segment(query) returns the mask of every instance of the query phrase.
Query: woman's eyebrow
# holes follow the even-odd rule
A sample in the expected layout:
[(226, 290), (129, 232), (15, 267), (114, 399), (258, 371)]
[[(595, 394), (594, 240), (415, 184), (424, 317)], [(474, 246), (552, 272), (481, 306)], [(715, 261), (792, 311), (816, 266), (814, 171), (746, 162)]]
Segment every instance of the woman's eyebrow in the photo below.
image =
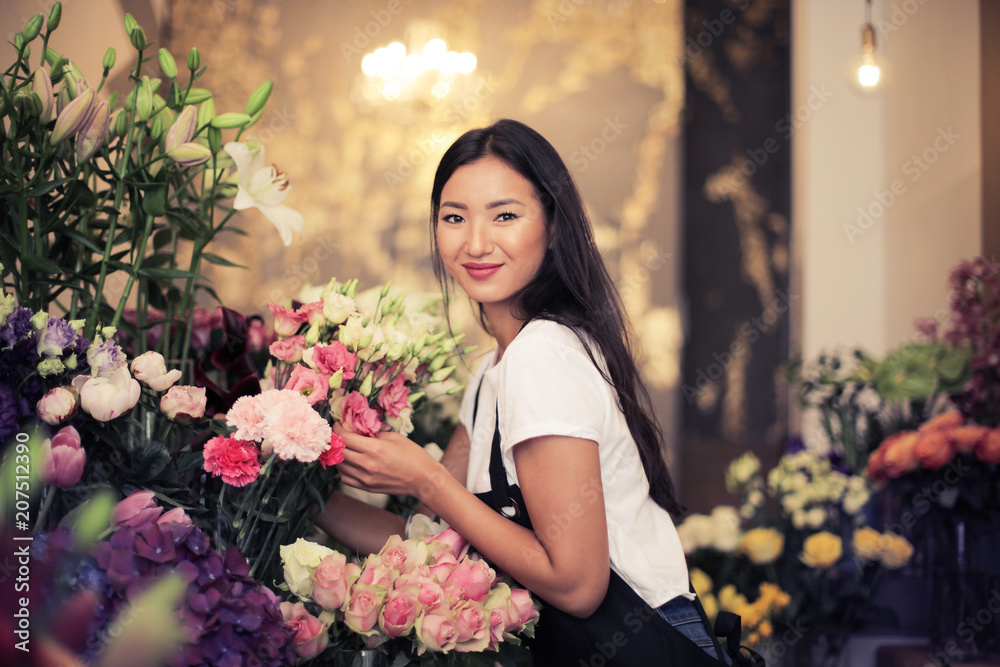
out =
[(523, 203), (516, 199), (512, 198), (507, 198), (492, 202), (487, 205), (487, 209), (491, 209), (509, 205), (512, 204), (517, 204), (522, 206), (526, 206)]
[(440, 206), (441, 208), (448, 207), (464, 210), (468, 210), (468, 208), (465, 204), (454, 202), (448, 201), (444, 201), (446, 202), (442, 202)]

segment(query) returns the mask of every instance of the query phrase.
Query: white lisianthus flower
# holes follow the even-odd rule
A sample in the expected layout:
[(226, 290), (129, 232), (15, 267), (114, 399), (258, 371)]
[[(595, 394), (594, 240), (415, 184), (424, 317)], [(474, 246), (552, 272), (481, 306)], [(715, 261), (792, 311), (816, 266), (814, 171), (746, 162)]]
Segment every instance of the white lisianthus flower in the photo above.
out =
[(290, 185), (284, 173), (279, 172), (275, 166), (266, 164), (264, 146), (259, 146), (255, 155), (247, 144), (236, 142), (225, 143), (224, 149), (232, 158), (236, 165), (239, 177), (238, 191), (233, 203), (233, 208), (238, 211), (257, 207), (278, 229), (283, 245), (288, 246), (292, 243), (293, 231), (301, 234), (304, 228), (304, 219), (301, 213), (281, 204), (290, 192)]
[(407, 406), (401, 410), (400, 414), (396, 417), (387, 417), (386, 422), (392, 430), (397, 432), (405, 436), (409, 435), (413, 431), (414, 427), (412, 420), (412, 415), (413, 411), (412, 407)]
[(332, 292), (323, 296), (323, 314), (327, 322), (333, 324), (340, 324), (344, 322), (353, 314), (357, 311), (354, 301), (351, 297), (336, 292)]

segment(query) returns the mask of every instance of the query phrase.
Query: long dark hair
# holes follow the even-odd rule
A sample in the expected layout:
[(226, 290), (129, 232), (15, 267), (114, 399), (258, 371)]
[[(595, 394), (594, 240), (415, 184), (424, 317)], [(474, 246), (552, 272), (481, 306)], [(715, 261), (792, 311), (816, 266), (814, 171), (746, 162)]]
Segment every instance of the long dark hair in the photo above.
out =
[[(444, 154), (436, 172), (431, 197), (431, 246), (435, 272), (447, 306), (450, 282), (436, 243), (436, 229), (443, 187), (457, 169), (486, 157), (498, 158), (532, 183), (545, 212), (551, 243), (537, 276), (513, 297), (511, 313), (520, 320), (548, 319), (570, 327), (580, 339), (595, 366), (616, 391), (618, 403), (638, 450), (650, 487), (650, 495), (655, 502), (676, 517), (683, 515), (661, 448), (662, 432), (652, 410), (650, 399), (634, 361), (629, 326), (617, 292), (594, 241), (591, 225), (571, 174), (552, 145), (538, 133), (520, 122), (505, 118), (486, 128), (472, 130), (459, 137)], [(606, 373), (594, 357), (590, 342), (598, 347), (607, 367)], [(488, 332), (489, 327), (480, 304), (480, 322)]]

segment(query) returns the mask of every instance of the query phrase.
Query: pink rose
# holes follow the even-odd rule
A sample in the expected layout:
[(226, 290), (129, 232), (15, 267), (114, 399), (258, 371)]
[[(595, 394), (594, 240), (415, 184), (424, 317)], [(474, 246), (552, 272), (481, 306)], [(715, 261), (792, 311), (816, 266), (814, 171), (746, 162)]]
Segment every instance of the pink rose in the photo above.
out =
[(379, 554), (371, 554), (366, 559), (360, 576), (358, 582), (365, 585), (381, 587), (387, 589), (393, 588), (393, 583), (399, 574), (398, 571), (384, 565)]
[(473, 601), (463, 601), (456, 605), (452, 610), (457, 632), (457, 643), (455, 649), (460, 652), (480, 652), (486, 650), (490, 641), (490, 624), (489, 615), (482, 603)]
[(400, 576), (395, 583), (396, 589), (403, 589), (412, 590), (417, 596), (418, 600), (426, 611), (432, 611), (444, 608), (446, 611), (449, 607), (449, 600), (438, 582), (431, 578), (430, 574), (423, 571), (419, 566), (409, 573)]
[(428, 536), (423, 540), (429, 543), (438, 542), (447, 546), (447, 551), (457, 559), (463, 558), (469, 550), (469, 542), (453, 529), (449, 528), (440, 533)]
[(455, 621), (450, 615), (443, 615), (439, 613), (426, 613), (418, 618), (414, 625), (418, 644), (418, 655), (422, 655), (425, 651), (438, 652), (450, 651), (456, 647), (458, 633)]
[(118, 527), (123, 525), (137, 528), (149, 522), (153, 521), (162, 514), (162, 510), (156, 502), (153, 491), (140, 490), (133, 493), (115, 505), (112, 511), (110, 519), (113, 526)]
[(83, 381), (80, 390), (80, 405), (83, 410), (99, 421), (105, 422), (120, 416), (132, 410), (140, 398), (141, 390), (139, 383), (132, 378), (127, 367), (123, 365), (115, 370), (109, 377), (92, 377)]
[(391, 535), (379, 553), (383, 565), (400, 573), (408, 572), (416, 566), (424, 563), (427, 559), (428, 550), (425, 543), (415, 540), (404, 540), (398, 535)]
[(344, 616), (344, 621), (347, 626), (356, 632), (363, 634), (370, 632), (375, 626), (378, 621), (379, 611), (387, 595), (386, 588), (364, 584), (359, 581), (353, 586)]
[(509, 628), (515, 628), (519, 622), (520, 615), (516, 605), (511, 601), (511, 590), (507, 584), (500, 582), (490, 593), (484, 603), (484, 609), (489, 613), (490, 623), (490, 648), (496, 650), (498, 644), (502, 642), (505, 634)]
[(311, 348), (311, 354), (306, 362), (318, 371), (328, 375), (332, 375), (341, 370), (343, 371), (343, 380), (349, 380), (354, 378), (358, 361), (358, 357), (354, 354), (340, 341), (334, 341), (329, 344), (318, 343)]
[(193, 524), (191, 519), (181, 507), (175, 507), (160, 516), (155, 522), (159, 525), (170, 523), (176, 523), (183, 526), (192, 526)]
[(517, 625), (517, 631), (519, 631), (529, 624), (538, 619), (540, 613), (536, 608), (529, 592), (525, 589), (512, 589), (510, 593), (510, 600), (518, 612)]
[(440, 581), (446, 581), (454, 569), (458, 566), (459, 562), (450, 552), (442, 552), (429, 567), (431, 576)]
[(78, 406), (78, 397), (77, 390), (71, 386), (61, 386), (50, 390), (36, 403), (36, 412), (41, 420), (53, 426), (63, 424), (76, 414)]
[(41, 448), (41, 472), (40, 477), (43, 483), (53, 484), (62, 489), (70, 489), (78, 483), (82, 475), (86, 461), (86, 453), (81, 447), (81, 437), (75, 428), (70, 425), (61, 429), (51, 438), (44, 441)]
[(394, 380), (383, 387), (379, 393), (378, 402), (385, 412), (387, 417), (399, 417), (403, 409), (409, 407), (408, 398), (410, 392), (405, 386), (405, 378), (401, 373)]
[(297, 333), (301, 325), (307, 321), (307, 317), (302, 313), (297, 311), (293, 311), (283, 306), (272, 304), (266, 304), (274, 316), (274, 332), (281, 338), (292, 336)]
[(310, 659), (320, 654), (327, 648), (329, 640), (327, 631), (328, 626), (307, 611), (303, 603), (280, 602), (280, 607), (286, 626), (292, 629), (294, 634), (293, 641), (293, 646), (297, 655), (304, 659)]
[(164, 358), (160, 353), (153, 351), (148, 351), (133, 359), (130, 367), (135, 379), (141, 382), (155, 391), (164, 391), (172, 386), (181, 378), (182, 372), (176, 369), (168, 372)]
[(324, 468), (341, 463), (344, 459), (344, 452), (346, 445), (342, 437), (336, 433), (332, 433), (329, 448), (321, 454), (318, 460)]
[(286, 339), (273, 342), (269, 348), (269, 354), (279, 360), (291, 363), (296, 363), (302, 360), (302, 354), (306, 347), (304, 335), (297, 335)]
[(345, 427), (356, 433), (372, 437), (376, 436), (384, 427), (376, 412), (369, 406), (367, 398), (357, 391), (353, 391), (344, 397), (341, 403), (342, 420)]
[(175, 386), (170, 388), (160, 401), (160, 410), (172, 421), (183, 424), (191, 424), (203, 417), (207, 404), (206, 389), (202, 387), (184, 386)]
[(488, 594), (492, 585), (496, 578), (495, 572), (485, 561), (466, 558), (457, 565), (448, 576), (447, 581), (455, 583), (461, 586), (463, 590), (463, 599), (482, 601)]
[(335, 552), (324, 557), (317, 568), (313, 577), (313, 599), (325, 609), (336, 610), (340, 608), (347, 596), (347, 567), (346, 556), (340, 552)]
[(388, 594), (383, 608), (379, 615), (379, 627), (390, 637), (395, 638), (407, 633), (413, 626), (416, 619), (422, 610), (416, 595), (406, 590), (393, 590)]
[(302, 365), (296, 365), (292, 371), (291, 376), (284, 389), (297, 392), (304, 396), (311, 406), (326, 400), (329, 388), (328, 378)]

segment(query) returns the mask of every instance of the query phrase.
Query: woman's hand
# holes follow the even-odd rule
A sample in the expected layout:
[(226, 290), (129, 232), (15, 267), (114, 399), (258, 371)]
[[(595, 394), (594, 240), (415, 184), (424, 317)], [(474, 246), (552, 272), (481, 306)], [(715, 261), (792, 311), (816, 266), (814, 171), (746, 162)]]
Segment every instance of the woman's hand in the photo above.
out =
[(352, 432), (338, 423), (333, 428), (345, 441), (344, 461), (337, 466), (344, 483), (367, 491), (420, 497), (421, 488), (436, 476), (449, 474), (426, 450), (406, 437), (394, 432), (381, 433), (376, 437), (369, 437)]

